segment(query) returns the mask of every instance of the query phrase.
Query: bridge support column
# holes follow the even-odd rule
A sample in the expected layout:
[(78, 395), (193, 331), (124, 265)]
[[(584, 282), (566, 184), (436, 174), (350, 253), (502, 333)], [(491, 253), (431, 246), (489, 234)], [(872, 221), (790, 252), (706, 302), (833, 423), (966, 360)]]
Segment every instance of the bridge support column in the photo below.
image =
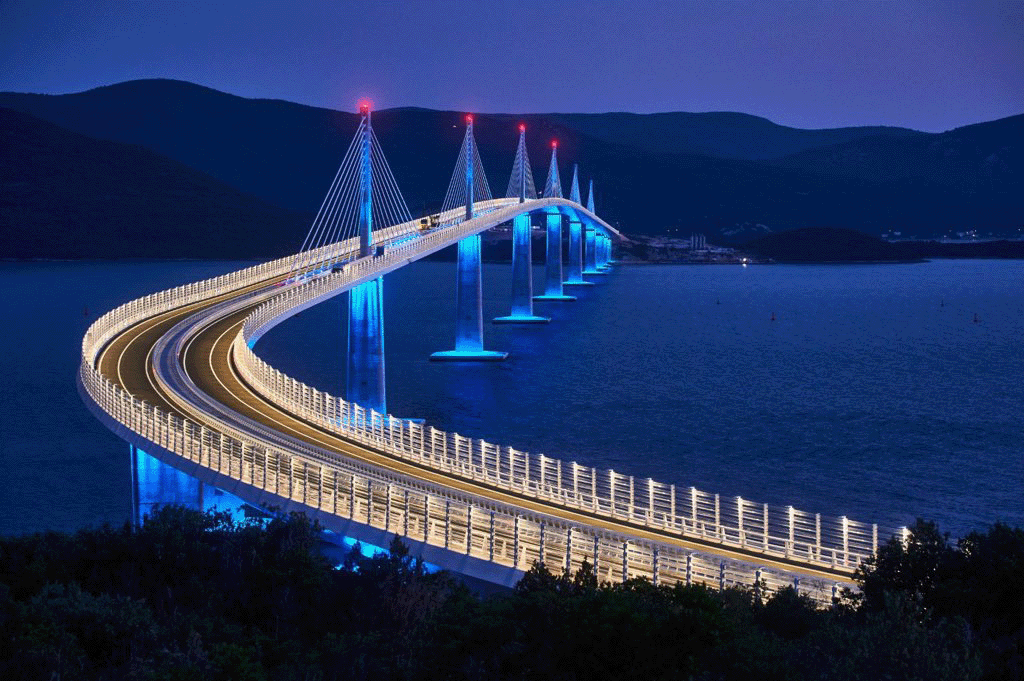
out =
[(350, 290), (349, 297), (348, 360), (346, 378), (346, 398), (368, 410), (372, 409), (380, 414), (386, 414), (384, 341), (383, 332), (383, 304), (382, 291), (383, 277), (359, 285)]
[(493, 319), (494, 323), (547, 323), (551, 318), (538, 316), (533, 314), (532, 244), (530, 218), (529, 214), (522, 214), (514, 217), (513, 226), (512, 302), (510, 315)]
[(563, 285), (577, 286), (580, 285), (593, 285), (593, 282), (588, 282), (583, 279), (583, 227), (578, 218), (572, 217), (569, 222), (570, 230), (568, 268), (568, 276)]
[(605, 274), (597, 268), (598, 261), (597, 256), (597, 250), (599, 242), (599, 237), (593, 228), (587, 227), (585, 230), (585, 268), (582, 274), (591, 275)]
[(606, 270), (610, 269), (609, 263), (610, 259), (610, 238), (604, 234), (599, 237), (600, 241), (597, 250), (597, 255), (598, 257), (597, 266), (599, 270)]
[(544, 295), (535, 296), (533, 300), (558, 301), (572, 301), (576, 298), (564, 294), (562, 286), (562, 232), (561, 228), (562, 216), (558, 211), (547, 212), (546, 283)]
[(436, 352), (431, 355), (431, 360), (440, 361), (503, 361), (507, 356), (506, 352), (488, 351), (483, 349), (482, 289), (481, 264), (481, 238), (478, 234), (462, 239), (458, 244), (458, 269), (456, 293), (457, 316), (455, 350)]

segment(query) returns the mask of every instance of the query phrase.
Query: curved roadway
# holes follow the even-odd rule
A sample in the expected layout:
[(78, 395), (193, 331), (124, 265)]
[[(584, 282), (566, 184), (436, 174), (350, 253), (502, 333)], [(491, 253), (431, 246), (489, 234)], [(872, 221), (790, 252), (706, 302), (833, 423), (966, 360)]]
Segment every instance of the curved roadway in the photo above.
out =
[[(395, 458), (323, 430), (270, 403), (245, 384), (235, 367), (231, 346), (246, 316), (280, 289), (275, 286), (281, 279), (273, 279), (160, 314), (134, 325), (113, 338), (102, 351), (96, 365), (101, 372), (136, 397), (181, 416), (196, 420), (204, 411), (197, 399), (218, 405), (221, 418), (236, 416), (231, 426), (265, 440), (268, 432), (282, 436), (275, 444), (280, 447), (281, 440), (299, 442), (348, 460), (357, 460), (469, 494), (580, 525), (602, 528), (611, 532), (654, 541), (768, 567), (811, 578), (849, 582), (850, 569), (813, 568), (797, 562), (664, 532), (531, 498)], [(157, 367), (160, 362), (178, 363), (197, 392), (191, 399), (161, 379)], [(186, 334), (176, 343), (167, 343), (167, 334), (176, 328)], [(255, 433), (244, 424), (255, 423), (262, 427)], [(217, 418), (210, 418), (210, 427), (218, 428)], [(162, 346), (165, 357), (154, 355)]]

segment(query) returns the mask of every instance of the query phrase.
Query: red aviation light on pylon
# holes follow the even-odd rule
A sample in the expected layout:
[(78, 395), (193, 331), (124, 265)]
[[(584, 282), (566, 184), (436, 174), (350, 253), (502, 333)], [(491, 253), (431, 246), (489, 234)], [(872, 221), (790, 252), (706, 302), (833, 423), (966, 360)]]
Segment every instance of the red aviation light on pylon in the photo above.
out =
[(369, 111), (371, 106), (370, 100), (364, 98), (360, 100), (358, 105), (359, 107), (359, 112), (365, 116)]
[(526, 127), (524, 123), (520, 123), (519, 126), (519, 130), (521, 133), (525, 132)]
[(557, 148), (558, 144), (558, 142), (555, 138), (555, 140), (552, 140), (552, 148)]
[(471, 114), (467, 114), (466, 117), (466, 123), (470, 126), (473, 122), (473, 115)]

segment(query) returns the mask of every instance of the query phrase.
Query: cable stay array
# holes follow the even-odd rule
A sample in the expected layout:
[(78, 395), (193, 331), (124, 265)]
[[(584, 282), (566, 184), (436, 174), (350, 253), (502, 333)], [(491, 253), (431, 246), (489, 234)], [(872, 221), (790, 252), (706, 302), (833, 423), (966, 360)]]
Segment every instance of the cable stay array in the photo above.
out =
[(573, 174), (570, 192), (570, 200), (580, 205), (581, 200), (578, 176), (578, 165), (574, 163), (573, 170)]
[[(456, 164), (442, 207), (442, 213), (467, 205), (467, 167), (468, 157), (472, 156), (473, 184), (473, 202), (487, 201), (493, 198), (482, 163), (470, 123), (467, 128), (458, 156)], [(446, 223), (453, 224), (460, 222), (464, 219), (464, 215), (460, 214)], [(467, 147), (471, 148), (467, 154)]]
[(543, 196), (545, 198), (563, 198), (562, 190), (558, 168), (557, 153), (557, 143), (552, 143), (552, 152), (548, 175), (545, 185)]
[(520, 133), (518, 146), (509, 183), (506, 194), (506, 198), (517, 198), (521, 197), (526, 200), (536, 199), (537, 195), (532, 170), (525, 143), (525, 126), (520, 126)]
[(358, 239), (363, 218), (364, 202), (369, 198), (370, 210), (365, 218), (369, 220), (372, 234), (388, 227), (411, 221), (412, 217), (374, 132), (367, 113), (362, 117), (358, 128), (342, 160), (319, 210), (293, 263), (290, 279), (307, 274), (307, 270), (317, 264), (316, 273), (331, 269), (334, 265), (360, 257)]

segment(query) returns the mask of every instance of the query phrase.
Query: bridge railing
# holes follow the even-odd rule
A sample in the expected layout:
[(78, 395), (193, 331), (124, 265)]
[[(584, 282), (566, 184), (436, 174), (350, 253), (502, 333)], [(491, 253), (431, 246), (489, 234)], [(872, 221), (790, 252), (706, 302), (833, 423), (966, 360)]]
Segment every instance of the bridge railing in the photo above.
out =
[(84, 390), (106, 415), (154, 446), (282, 501), (288, 501), (414, 540), (515, 569), (525, 569), (538, 560), (555, 570), (580, 568), (586, 560), (602, 580), (617, 581), (640, 576), (661, 583), (703, 583), (724, 588), (739, 586), (772, 590), (791, 585), (820, 603), (827, 605), (839, 585), (831, 581), (814, 579), (796, 581), (782, 571), (614, 534), (520, 510), (512, 505), (488, 502), (341, 457), (325, 460), (297, 454), (208, 427), (135, 398), (83, 360), (79, 375)]
[[(370, 412), (305, 386), (261, 363), (244, 341), (233, 346), (239, 366), (273, 380), (274, 392), (301, 409), (307, 421), (325, 418), (354, 438), (425, 466), (438, 467), (508, 491), (511, 495), (557, 502), (581, 511), (578, 523), (521, 508), (514, 497), (508, 504), (470, 495), (321, 451), (284, 449), (238, 433), (214, 418), (195, 421), (138, 400), (99, 371), (99, 353), (113, 337), (141, 321), (168, 311), (251, 287), (262, 287), (289, 274), (294, 260), (288, 257), (130, 301), (97, 319), (84, 337), (80, 379), (83, 389), (104, 413), (144, 442), (251, 487), (312, 508), (509, 567), (524, 569), (535, 559), (555, 568), (578, 568), (585, 560), (595, 565), (602, 580), (642, 576), (652, 580), (775, 589), (796, 582), (785, 570), (759, 567), (754, 556), (750, 561), (730, 559), (646, 537), (603, 531), (590, 521), (606, 515), (646, 528), (685, 530), (731, 542), (721, 518), (728, 513), (718, 503), (718, 523), (709, 523), (712, 495), (694, 494), (699, 511), (691, 520), (671, 512), (673, 495), (666, 501), (663, 488), (652, 486), (656, 501), (645, 511), (634, 479), (626, 496), (623, 475), (605, 474), (538, 455), (531, 455)], [(248, 324), (285, 300), (290, 306), (322, 293), (364, 271), (371, 259), (353, 262), (344, 273), (315, 278), (289, 289), (256, 311)], [(794, 585), (820, 603), (827, 603), (839, 585), (828, 579), (803, 579)], [(856, 539), (840, 553), (825, 540), (818, 542), (827, 563), (853, 560)], [(461, 225), (423, 236), (432, 248), (471, 226)], [(352, 244), (331, 244), (318, 255), (326, 262)], [(797, 525), (793, 524), (789, 546), (794, 559), (799, 560)], [(410, 249), (395, 248), (382, 258), (412, 257)], [(580, 470), (592, 471), (589, 489)], [(764, 544), (770, 548), (778, 543), (767, 535)], [(737, 535), (737, 546), (744, 544), (743, 532)]]
[(554, 503), (590, 516), (612, 519), (639, 528), (670, 532), (683, 538), (763, 556), (852, 573), (860, 562), (874, 553), (880, 543), (898, 531), (852, 520), (808, 513), (789, 506), (769, 505), (641, 478), (520, 451), (373, 412), (299, 382), (267, 364), (250, 349), (265, 327), (309, 302), (333, 295), (368, 273), (386, 269), (389, 261), (415, 257), (416, 251), (431, 248), (433, 239), (452, 243), (459, 237), (458, 226), (427, 235), (406, 247), (399, 247), (377, 258), (355, 261), (342, 274), (309, 282), (261, 305), (248, 317), (234, 342), (233, 356), (241, 376), (264, 398), (320, 428), (385, 452), (392, 456), (518, 495)]

